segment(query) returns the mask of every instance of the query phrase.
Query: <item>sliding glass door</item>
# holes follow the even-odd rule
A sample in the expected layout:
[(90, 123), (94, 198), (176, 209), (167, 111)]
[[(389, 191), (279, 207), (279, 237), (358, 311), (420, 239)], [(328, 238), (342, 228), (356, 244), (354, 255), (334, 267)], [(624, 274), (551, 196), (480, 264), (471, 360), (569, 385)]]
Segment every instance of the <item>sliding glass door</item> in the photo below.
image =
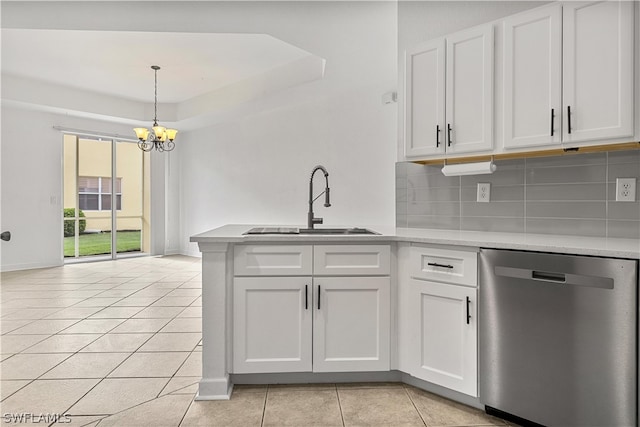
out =
[(64, 256), (66, 261), (90, 257), (98, 257), (115, 259), (118, 255), (140, 254), (148, 251), (148, 240), (149, 228), (144, 226), (149, 223), (148, 210), (144, 208), (148, 203), (148, 187), (145, 172), (148, 167), (148, 155), (139, 150), (135, 143), (118, 141), (111, 139), (93, 139), (69, 135), (64, 135)]

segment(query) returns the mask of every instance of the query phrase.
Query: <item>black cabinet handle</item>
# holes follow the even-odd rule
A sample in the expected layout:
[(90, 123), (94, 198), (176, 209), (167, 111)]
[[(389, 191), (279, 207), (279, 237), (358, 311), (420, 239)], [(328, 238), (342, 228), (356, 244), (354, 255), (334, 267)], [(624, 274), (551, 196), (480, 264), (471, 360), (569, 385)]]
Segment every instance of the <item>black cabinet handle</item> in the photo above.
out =
[(552, 107), (551, 112), (551, 128), (550, 135), (553, 136), (554, 134), (554, 119), (555, 117), (554, 110)]
[(567, 106), (567, 111), (568, 129), (568, 134), (571, 134), (571, 111), (570, 106)]
[(426, 265), (437, 267), (439, 267), (452, 269), (455, 267), (452, 265), (448, 265), (436, 263), (429, 263)]
[(308, 310), (308, 285), (305, 285), (305, 310)]
[(319, 311), (321, 307), (320, 306), (320, 298), (321, 288), (319, 284), (318, 287), (318, 295), (317, 308)]
[(470, 298), (468, 297), (466, 297), (466, 312), (467, 318), (466, 323), (469, 324), (470, 324), (470, 317), (471, 319), (470, 310)]
[(0, 239), (4, 241), (10, 241), (11, 237), (11, 235), (10, 231), (5, 231), (0, 234)]
[(440, 129), (438, 124), (436, 127), (436, 147), (439, 147), (440, 143)]
[(450, 124), (448, 122), (447, 127), (447, 134), (448, 146), (451, 146), (452, 141), (451, 140), (451, 135), (452, 129)]

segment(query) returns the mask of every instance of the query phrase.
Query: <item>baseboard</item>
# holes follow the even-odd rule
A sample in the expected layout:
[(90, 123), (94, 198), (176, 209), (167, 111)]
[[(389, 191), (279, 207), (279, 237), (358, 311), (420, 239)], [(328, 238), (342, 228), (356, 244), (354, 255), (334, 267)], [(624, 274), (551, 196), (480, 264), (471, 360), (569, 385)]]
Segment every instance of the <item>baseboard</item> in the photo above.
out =
[(231, 382), (237, 384), (294, 384), (317, 383), (341, 383), (364, 382), (401, 382), (401, 376), (399, 371), (382, 371), (380, 372), (350, 372), (328, 373), (313, 373), (309, 372), (289, 373), (244, 374), (231, 374)]
[(423, 380), (417, 378), (403, 372), (401, 372), (401, 377), (400, 381), (421, 389), (464, 404), (473, 407), (484, 410), (484, 405), (480, 402), (479, 398), (470, 396)]
[(5, 272), (25, 270), (37, 269), (59, 267), (65, 264), (62, 262), (57, 262), (55, 263), (30, 263), (2, 265), (0, 268), (0, 272)]

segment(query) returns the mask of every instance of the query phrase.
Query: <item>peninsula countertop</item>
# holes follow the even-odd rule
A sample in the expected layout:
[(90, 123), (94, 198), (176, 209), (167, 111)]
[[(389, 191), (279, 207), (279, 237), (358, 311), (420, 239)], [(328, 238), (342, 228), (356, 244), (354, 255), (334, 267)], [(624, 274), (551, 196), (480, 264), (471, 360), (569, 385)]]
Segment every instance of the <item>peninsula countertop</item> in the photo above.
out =
[[(486, 248), (525, 250), (558, 253), (636, 259), (640, 259), (640, 239), (634, 239), (519, 233), (406, 228), (400, 228), (384, 226), (366, 226), (378, 234), (374, 235), (353, 234), (349, 235), (297, 234), (242, 234), (254, 227), (274, 227), (274, 225), (246, 224), (229, 224), (190, 237), (190, 241), (200, 243), (328, 243), (351, 242), (359, 243), (374, 242), (405, 242)], [(287, 227), (304, 228), (301, 224)]]

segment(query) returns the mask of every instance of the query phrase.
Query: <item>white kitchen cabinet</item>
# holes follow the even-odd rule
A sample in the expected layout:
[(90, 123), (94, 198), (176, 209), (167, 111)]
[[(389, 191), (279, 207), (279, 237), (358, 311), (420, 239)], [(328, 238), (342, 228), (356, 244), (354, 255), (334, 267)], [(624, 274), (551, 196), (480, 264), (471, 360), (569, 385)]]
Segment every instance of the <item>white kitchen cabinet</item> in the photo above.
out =
[(424, 43), (406, 51), (405, 108), (405, 157), (413, 158), (491, 150), (493, 146), (493, 78), (494, 44), (493, 24), (458, 32), (446, 37)]
[(406, 51), (406, 80), (405, 103), (405, 157), (422, 157), (431, 155), (444, 154), (445, 146), (443, 139), (445, 124), (445, 39), (443, 38), (422, 44)]
[(461, 250), (421, 245), (399, 245), (398, 251), (399, 291), (398, 343), (399, 349), (399, 369), (417, 378), (477, 398), (478, 380), (477, 357), (477, 249)]
[(233, 362), (234, 372), (239, 373), (304, 372), (312, 369), (312, 314), (311, 277), (236, 277), (234, 281), (233, 304), (234, 321), (233, 330), (234, 353)]
[(562, 5), (554, 4), (548, 7), (534, 9), (506, 19), (504, 24), (504, 146), (508, 149), (540, 146), (559, 145), (562, 139), (561, 125), (562, 111), (561, 85), (562, 81)]
[(233, 373), (385, 371), (390, 369), (390, 247), (385, 245), (237, 245), (234, 252), (233, 313)]
[(315, 277), (314, 282), (315, 299), (314, 310), (313, 353), (313, 372), (324, 372), (384, 371), (390, 369), (390, 277)]
[(477, 324), (476, 320), (477, 292), (475, 288), (411, 279), (409, 293), (411, 300), (407, 308), (409, 318), (413, 319), (417, 330), (416, 338), (410, 345), (409, 352), (412, 356), (410, 375), (474, 397), (477, 397)]
[(492, 24), (459, 32), (446, 37), (446, 72), (446, 151), (451, 154), (476, 152), (490, 150), (493, 146), (493, 100), (494, 29)]
[(567, 143), (612, 138), (633, 137), (633, 79), (634, 1), (600, 1), (598, 2), (563, 2), (563, 95), (564, 112), (563, 129), (563, 142)]
[(234, 250), (234, 276), (300, 276), (312, 274), (313, 264), (312, 246), (306, 245), (237, 245)]
[(504, 149), (557, 146), (595, 140), (611, 140), (633, 136), (633, 44), (634, 26), (633, 2), (625, 1), (602, 1), (598, 2), (567, 2), (535, 9), (504, 19)]

